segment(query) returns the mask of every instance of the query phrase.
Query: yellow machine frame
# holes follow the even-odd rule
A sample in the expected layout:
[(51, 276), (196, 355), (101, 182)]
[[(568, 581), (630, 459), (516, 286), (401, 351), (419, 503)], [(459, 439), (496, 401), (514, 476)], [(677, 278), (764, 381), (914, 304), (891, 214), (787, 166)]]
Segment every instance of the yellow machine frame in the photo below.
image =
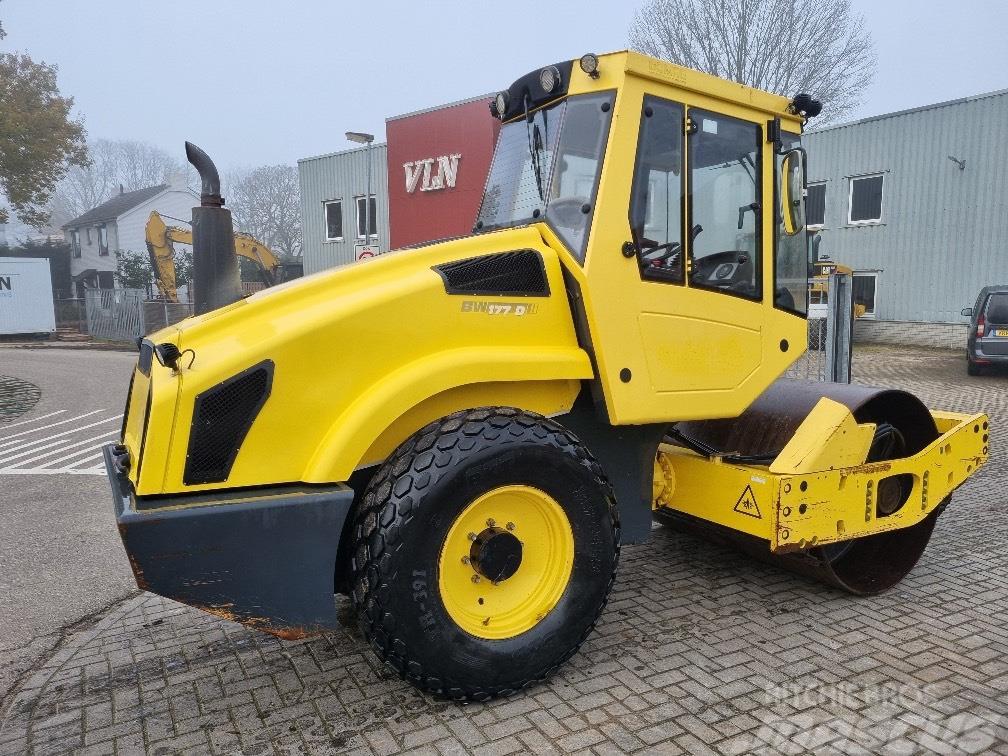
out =
[[(786, 446), (769, 466), (733, 464), (719, 458), (709, 459), (682, 447), (663, 444), (659, 449), (655, 480), (655, 508), (679, 511), (767, 541), (772, 552), (788, 552), (911, 526), (925, 519), (988, 458), (989, 427), (985, 414), (932, 413), (941, 436), (918, 454), (897, 460), (863, 464), (876, 428), (873, 423), (857, 424), (847, 407), (824, 397), (807, 417)], [(882, 517), (877, 511), (875, 497), (882, 480), (899, 475), (912, 475), (914, 485), (906, 503), (893, 513)]]

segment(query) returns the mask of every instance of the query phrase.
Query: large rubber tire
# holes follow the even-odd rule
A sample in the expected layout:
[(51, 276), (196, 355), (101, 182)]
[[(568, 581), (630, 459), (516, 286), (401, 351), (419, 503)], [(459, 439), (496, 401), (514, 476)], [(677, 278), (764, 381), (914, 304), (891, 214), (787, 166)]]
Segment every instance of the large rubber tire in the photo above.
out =
[(982, 370), (981, 366), (971, 360), (972, 359), (967, 358), (967, 374), (970, 376), (979, 376), (982, 374)]
[[(609, 597), (619, 557), (619, 521), (612, 489), (595, 459), (571, 432), (545, 417), (499, 406), (459, 412), (429, 425), (412, 436), (385, 462), (369, 484), (356, 517), (352, 593), (362, 631), (374, 651), (402, 677), (425, 691), (458, 700), (484, 700), (509, 694), (548, 677), (577, 651), (596, 623)], [(528, 630), (504, 639), (479, 638), (465, 631), (452, 619), (441, 597), (439, 559), (451, 526), (467, 506), (489, 492), (508, 486), (529, 486), (546, 493), (562, 508), (573, 535), (573, 560), (567, 584), (555, 606)]]

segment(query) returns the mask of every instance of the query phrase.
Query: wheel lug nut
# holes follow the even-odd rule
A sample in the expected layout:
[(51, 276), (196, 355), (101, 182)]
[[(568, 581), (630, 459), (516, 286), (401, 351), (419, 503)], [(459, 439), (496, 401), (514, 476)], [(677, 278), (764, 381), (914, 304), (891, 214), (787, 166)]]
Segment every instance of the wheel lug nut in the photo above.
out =
[(468, 540), (471, 541), (475, 541), (477, 537), (475, 533), (471, 532), (469, 533), (468, 534)]
[(473, 583), (479, 583), (481, 579), (479, 575), (473, 575), (471, 579)]
[(461, 560), (463, 564), (468, 565), (471, 563), (470, 557), (468, 556), (463, 556)]
[(515, 526), (513, 522), (508, 522), (506, 525), (506, 529), (509, 531), (513, 531), (515, 530)]
[(487, 521), (487, 526), (490, 527), (494, 527), (495, 525), (495, 520), (492, 518), (488, 518)]

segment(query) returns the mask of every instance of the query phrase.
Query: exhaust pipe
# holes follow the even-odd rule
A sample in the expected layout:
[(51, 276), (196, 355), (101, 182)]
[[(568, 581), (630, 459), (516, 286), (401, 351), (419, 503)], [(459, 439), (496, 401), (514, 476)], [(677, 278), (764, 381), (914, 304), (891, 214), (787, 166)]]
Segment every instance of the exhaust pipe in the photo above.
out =
[(185, 145), (187, 159), (198, 171), (201, 181), (201, 205), (192, 209), (194, 310), (197, 316), (240, 300), (242, 296), (239, 266), (235, 250), (233, 223), (230, 210), (224, 207), (224, 199), (221, 195), (219, 174), (212, 160), (203, 150), (188, 141)]

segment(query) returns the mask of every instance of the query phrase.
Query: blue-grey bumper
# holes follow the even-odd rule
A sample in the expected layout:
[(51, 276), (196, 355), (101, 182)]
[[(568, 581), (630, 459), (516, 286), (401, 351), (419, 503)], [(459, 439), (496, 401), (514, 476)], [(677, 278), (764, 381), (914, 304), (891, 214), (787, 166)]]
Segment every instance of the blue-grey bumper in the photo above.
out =
[(264, 488), (251, 491), (137, 499), (118, 461), (114, 444), (103, 448), (106, 469), (112, 490), (117, 525), (139, 588), (288, 639), (303, 637), (335, 628), (337, 622), (334, 591), (337, 549), (340, 535), (353, 500), (353, 491), (345, 485)]

